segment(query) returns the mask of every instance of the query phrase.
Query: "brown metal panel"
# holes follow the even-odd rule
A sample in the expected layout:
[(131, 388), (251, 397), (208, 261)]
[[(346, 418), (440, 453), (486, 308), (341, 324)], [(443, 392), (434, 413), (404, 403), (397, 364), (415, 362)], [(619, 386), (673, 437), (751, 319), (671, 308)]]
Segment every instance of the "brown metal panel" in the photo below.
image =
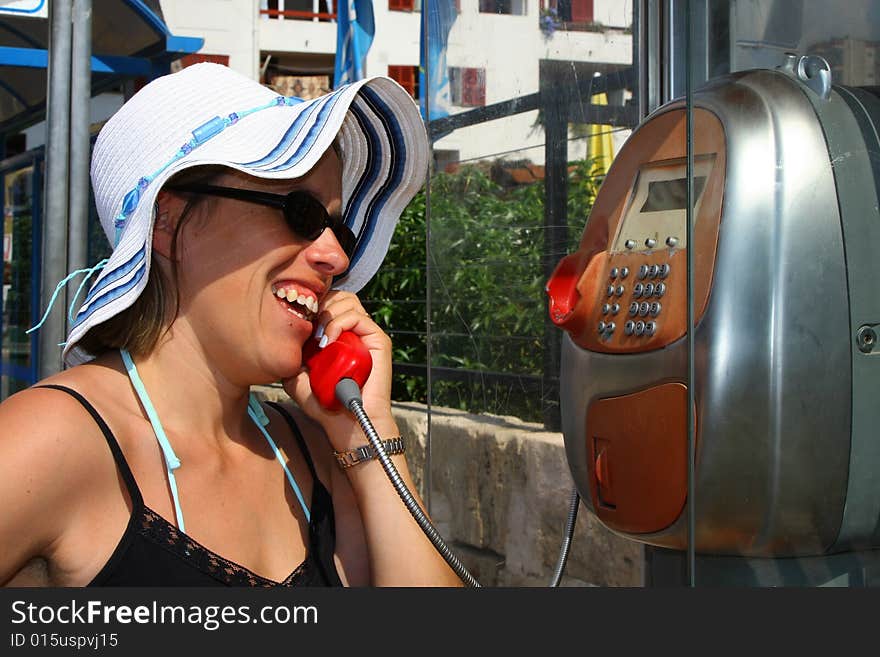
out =
[(671, 526), (681, 513), (687, 498), (687, 387), (679, 383), (668, 383), (628, 395), (597, 400), (590, 405), (587, 414), (588, 468), (591, 498), (598, 517), (610, 528), (622, 532), (639, 534), (656, 532)]

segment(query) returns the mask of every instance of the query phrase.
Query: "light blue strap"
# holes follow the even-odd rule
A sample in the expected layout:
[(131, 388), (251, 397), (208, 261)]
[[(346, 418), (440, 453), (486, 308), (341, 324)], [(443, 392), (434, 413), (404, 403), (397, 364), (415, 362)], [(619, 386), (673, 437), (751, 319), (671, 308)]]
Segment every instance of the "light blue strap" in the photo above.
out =
[(74, 298), (74, 302), (88, 279), (98, 270), (104, 267), (107, 261), (106, 258), (94, 266), (90, 268), (75, 270), (69, 274), (57, 284), (48, 304), (43, 316), (37, 324), (25, 331), (28, 334), (39, 329), (46, 321), (62, 289), (74, 278), (80, 274), (86, 273), (87, 275), (80, 285)]
[(127, 350), (121, 348), (120, 352), (129, 377), (136, 391), (142, 405), (149, 419), (164, 456), (168, 480), (172, 495), (178, 528), (181, 532), (185, 532), (183, 513), (180, 505), (174, 470), (180, 467), (181, 463), (170, 444), (133, 361)]
[(301, 492), (281, 453), (276, 444), (264, 427), (259, 415), (254, 409), (254, 405), (259, 409), (259, 413), (266, 419), (266, 423), (268, 423), (268, 419), (262, 409), (255, 397), (251, 393), (248, 409), (248, 413), (258, 428), (263, 434), (273, 451), (277, 459), (283, 468), (291, 487), (296, 495), (303, 510), (307, 522), (310, 522), (310, 512), (308, 508)]
[(269, 424), (269, 420), (264, 411), (259, 401), (253, 393), (249, 393), (248, 409), (253, 412), (252, 418), (255, 418), (259, 425), (266, 426)]
[(103, 259), (87, 271), (87, 274), (78, 287), (70, 303), (68, 313), (68, 318), (69, 322), (74, 322), (74, 310), (76, 302), (90, 277), (106, 265), (109, 259)]

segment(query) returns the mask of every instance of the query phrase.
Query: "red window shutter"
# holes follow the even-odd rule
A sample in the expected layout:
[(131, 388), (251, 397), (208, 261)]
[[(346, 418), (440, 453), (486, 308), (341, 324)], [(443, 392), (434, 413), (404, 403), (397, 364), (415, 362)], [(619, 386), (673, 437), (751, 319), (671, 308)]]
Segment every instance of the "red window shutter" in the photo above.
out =
[(485, 73), (484, 69), (470, 68), (466, 68), (462, 70), (462, 106), (485, 106)]
[(228, 66), (229, 62), (229, 55), (218, 55), (196, 53), (192, 54), (187, 54), (181, 58), (181, 67), (187, 67), (197, 63), (207, 62), (220, 64)]
[(414, 11), (414, 0), (389, 0), (389, 10), (408, 11)]
[(571, 20), (576, 23), (593, 23), (594, 8), (594, 4), (593, 0), (571, 0), (571, 11), (572, 15)]
[(417, 98), (416, 89), (416, 75), (417, 67), (411, 66), (388, 65), (388, 76), (397, 82), (415, 98)]

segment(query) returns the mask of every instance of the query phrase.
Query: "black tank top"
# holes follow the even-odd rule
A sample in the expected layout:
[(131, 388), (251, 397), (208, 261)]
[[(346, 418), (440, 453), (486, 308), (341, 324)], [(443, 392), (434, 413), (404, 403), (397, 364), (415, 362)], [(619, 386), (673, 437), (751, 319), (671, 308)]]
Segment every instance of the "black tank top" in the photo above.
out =
[(304, 439), (294, 420), (286, 410), (276, 404), (270, 403), (284, 418), (290, 427), (308, 466), (313, 482), (307, 552), (305, 560), (283, 581), (277, 582), (261, 576), (238, 564), (226, 559), (198, 543), (144, 504), (140, 491), (116, 439), (103, 419), (92, 405), (79, 393), (65, 386), (47, 385), (42, 387), (57, 389), (70, 394), (88, 411), (104, 434), (132, 501), (132, 513), (123, 535), (109, 560), (88, 586), (194, 586), (342, 586), (333, 558), (335, 547), (335, 525), (331, 496), (318, 478)]

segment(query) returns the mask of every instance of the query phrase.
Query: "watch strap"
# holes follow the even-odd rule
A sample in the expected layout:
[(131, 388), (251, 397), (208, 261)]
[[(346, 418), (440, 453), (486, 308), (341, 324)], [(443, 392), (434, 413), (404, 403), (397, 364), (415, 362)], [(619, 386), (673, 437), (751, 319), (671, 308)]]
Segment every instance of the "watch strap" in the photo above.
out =
[[(341, 452), (334, 451), (334, 455), (338, 463), (343, 470), (354, 466), (360, 463), (377, 458), (376, 450), (369, 443), (350, 450)], [(382, 447), (388, 455), (393, 455), (405, 453), (405, 442), (403, 436), (398, 436), (385, 440), (381, 441)]]

